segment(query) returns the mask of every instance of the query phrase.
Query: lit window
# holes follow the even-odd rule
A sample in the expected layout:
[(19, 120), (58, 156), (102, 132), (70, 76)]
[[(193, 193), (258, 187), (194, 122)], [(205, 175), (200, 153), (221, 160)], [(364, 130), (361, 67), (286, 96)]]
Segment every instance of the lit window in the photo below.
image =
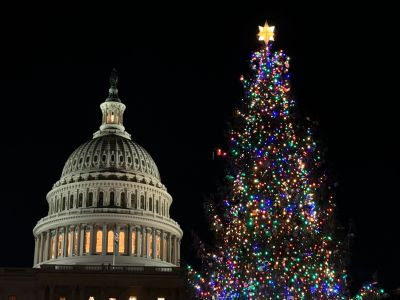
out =
[(59, 233), (58, 239), (57, 252), (57, 257), (60, 257), (62, 255), (64, 243), (64, 233)]
[(92, 296), (91, 296), (87, 299), (90, 300), (94, 300), (96, 299)]
[(68, 234), (67, 240), (68, 238), (67, 247), (67, 255), (70, 256), (71, 256), (71, 245), (73, 237), (73, 233), (71, 230)]
[(167, 256), (167, 240), (165, 236), (163, 239), (163, 260), (165, 260), (166, 262)]
[(151, 234), (148, 239), (148, 256), (152, 257), (153, 253), (153, 249), (152, 245), (153, 241), (153, 237)]
[(111, 300), (117, 300), (117, 299), (113, 297), (111, 297), (107, 299)]
[(73, 255), (78, 255), (78, 232), (76, 229), (74, 233), (73, 249)]
[[(10, 295), (9, 297), (8, 295), (8, 300), (17, 300), (17, 297), (14, 295)], [(136, 298), (135, 297), (135, 299), (136, 299)]]
[(54, 234), (51, 238), (51, 259), (54, 259), (55, 258), (56, 248), (56, 237)]
[(157, 235), (156, 240), (156, 256), (159, 260), (161, 256), (161, 240), (159, 235)]
[(125, 232), (121, 230), (119, 234), (119, 252), (120, 254), (124, 254), (125, 252)]
[(103, 233), (101, 229), (98, 229), (96, 235), (96, 253), (101, 253), (102, 251), (102, 245)]
[(131, 296), (130, 295), (129, 300), (137, 300), (137, 297), (133, 296)]
[(59, 300), (65, 300), (68, 299), (64, 296), (61, 296), (60, 295)]
[(107, 236), (107, 253), (113, 253), (114, 251), (114, 232), (111, 230), (109, 230)]
[(87, 230), (85, 233), (85, 239), (84, 246), (85, 246), (84, 248), (85, 254), (88, 254), (90, 250), (90, 231)]
[(136, 255), (136, 231), (133, 231), (132, 234), (132, 239), (131, 237), (132, 245), (132, 254), (135, 255)]
[(114, 114), (112, 111), (111, 116), (111, 123), (114, 123)]
[(157, 300), (165, 300), (165, 298), (163, 297), (158, 297)]

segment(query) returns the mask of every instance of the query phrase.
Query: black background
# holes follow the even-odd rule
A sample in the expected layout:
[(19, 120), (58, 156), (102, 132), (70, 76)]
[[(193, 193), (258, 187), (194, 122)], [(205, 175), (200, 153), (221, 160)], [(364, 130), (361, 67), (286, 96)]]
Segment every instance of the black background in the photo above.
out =
[(223, 164), (212, 159), (212, 151), (220, 145), (225, 145), (227, 124), (241, 96), (240, 74), (247, 74), (249, 54), (260, 46), (256, 38), (258, 28), (266, 19), (276, 27), (276, 49), (283, 48), (291, 56), (292, 88), (300, 113), (319, 122), (318, 141), (326, 149), (332, 180), (339, 182), (337, 198), (339, 217), (345, 225), (350, 218), (354, 220), (356, 231), (350, 270), (355, 288), (376, 273), (380, 282), (387, 290), (400, 286), (399, 225), (398, 90), (398, 32), (394, 7), (372, 4), (352, 7), (340, 4), (308, 7), (273, 6), (268, 2), (218, 7), (202, 5), (160, 7), (155, 3), (146, 8), (137, 6), (119, 7), (110, 3), (100, 12), (97, 7), (84, 8), (50, 7), (24, 7), (3, 9), (1, 14), (2, 48), (0, 75), (2, 168), (1, 191), (1, 229), (0, 266), (32, 266), (34, 250), (32, 229), (38, 220), (47, 214), (46, 194), (60, 177), (63, 165), (72, 151), (91, 137), (101, 122), (100, 104), (107, 96), (109, 73), (114, 66), (120, 72), (119, 90), (121, 99), (126, 105), (125, 126), (133, 139), (149, 151), (159, 167), (162, 179), (174, 199), (170, 214), (185, 230), (182, 252), (184, 261), (192, 262), (191, 231), (207, 237), (207, 228), (202, 206), (205, 196), (214, 191), (223, 174)]

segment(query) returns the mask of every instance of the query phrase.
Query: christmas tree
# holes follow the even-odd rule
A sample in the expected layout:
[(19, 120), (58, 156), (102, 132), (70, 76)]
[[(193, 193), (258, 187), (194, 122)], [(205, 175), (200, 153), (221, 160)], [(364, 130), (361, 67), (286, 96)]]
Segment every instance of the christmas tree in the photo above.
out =
[(289, 57), (282, 51), (273, 51), (274, 27), (266, 25), (259, 28), (259, 39), (264, 42), (260, 50), (253, 53), (250, 62), (252, 73), (248, 78), (241, 77), (244, 88), (244, 96), (235, 114), (235, 120), (230, 132), (230, 146), (225, 157), (228, 163), (227, 186), (223, 199), (208, 205), (208, 212), (215, 237), (215, 247), (211, 249), (202, 246), (202, 270), (198, 272), (189, 267), (189, 278), (198, 299), (347, 299), (346, 274), (341, 254), (341, 244), (335, 240), (333, 225), (334, 201), (326, 183), (326, 177), (321, 171), (322, 159), (310, 126), (305, 126), (296, 115), (295, 104), (290, 94)]

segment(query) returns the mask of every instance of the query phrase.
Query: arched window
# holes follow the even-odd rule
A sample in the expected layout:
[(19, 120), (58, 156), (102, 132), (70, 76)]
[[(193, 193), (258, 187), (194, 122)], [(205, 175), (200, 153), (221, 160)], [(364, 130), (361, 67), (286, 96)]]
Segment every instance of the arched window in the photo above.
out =
[(131, 208), (137, 209), (137, 207), (136, 194), (132, 193), (131, 196)]
[(107, 253), (111, 253), (111, 255), (114, 251), (114, 234), (113, 230), (109, 230), (107, 234)]
[(87, 229), (86, 229), (84, 237), (84, 253), (87, 254), (90, 252), (90, 243), (91, 235), (90, 237), (91, 232)]
[(114, 192), (110, 192), (110, 206), (115, 206), (114, 196)]
[(119, 253), (121, 254), (125, 254), (125, 232), (124, 230), (120, 230), (119, 235), (118, 244), (119, 242)]
[(93, 206), (93, 192), (89, 192), (88, 196), (88, 200), (86, 206), (86, 207), (90, 207)]
[(74, 199), (73, 195), (71, 195), (70, 198), (70, 209), (72, 209), (74, 205), (73, 201)]
[(99, 192), (98, 201), (98, 207), (103, 207), (104, 195), (105, 194), (101, 191)]
[(83, 195), (81, 192), (78, 197), (78, 207), (82, 207), (83, 203)]
[(102, 229), (97, 229), (96, 236), (96, 253), (98, 254), (102, 253), (102, 245), (103, 237), (103, 233)]
[(144, 195), (141, 195), (140, 198), (140, 209), (145, 209), (145, 199)]
[(125, 194), (126, 193), (122, 192), (120, 198), (121, 196), (121, 207), (126, 208), (127, 205), (126, 204)]
[(152, 211), (153, 211), (153, 206), (152, 199), (150, 196), (149, 201), (149, 210)]

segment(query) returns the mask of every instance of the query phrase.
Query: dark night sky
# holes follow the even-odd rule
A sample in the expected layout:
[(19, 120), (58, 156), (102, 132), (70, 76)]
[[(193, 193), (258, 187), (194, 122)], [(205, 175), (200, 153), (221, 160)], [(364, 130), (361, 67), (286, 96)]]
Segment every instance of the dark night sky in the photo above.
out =
[(259, 45), (256, 39), (257, 26), (263, 24), (266, 18), (276, 27), (277, 38), (276, 47), (285, 49), (292, 59), (293, 92), (301, 114), (319, 122), (318, 141), (328, 149), (327, 158), (334, 181), (339, 183), (337, 194), (339, 217), (344, 223), (353, 218), (356, 228), (351, 271), (355, 286), (368, 279), (377, 271), (379, 281), (388, 289), (400, 286), (399, 233), (398, 112), (396, 106), (398, 99), (398, 83), (392, 73), (398, 66), (395, 20), (390, 14), (393, 8), (373, 5), (354, 8), (347, 6), (313, 7), (298, 9), (272, 8), (266, 2), (253, 8), (234, 7), (231, 12), (211, 7), (171, 7), (166, 12), (161, 7), (159, 13), (137, 7), (121, 9), (110, 6), (108, 12), (82, 11), (58, 8), (49, 13), (37, 7), (35, 11), (4, 10), (2, 18), (2, 52), (0, 70), (2, 137), (1, 223), (2, 233), (0, 255), (0, 266), (32, 266), (34, 248), (32, 230), (38, 220), (47, 214), (46, 194), (61, 175), (63, 164), (75, 148), (90, 138), (100, 124), (100, 104), (107, 96), (109, 70), (116, 66), (120, 74), (120, 97), (126, 105), (125, 126), (135, 140), (149, 151), (158, 165), (164, 183), (173, 197), (172, 214), (184, 230), (183, 259), (191, 261), (191, 229), (202, 235), (206, 234), (202, 203), (205, 196), (214, 191), (223, 174), (223, 165), (211, 159), (212, 150), (225, 143), (225, 134), (232, 110), (241, 97), (240, 75), (248, 72), (248, 57)]

